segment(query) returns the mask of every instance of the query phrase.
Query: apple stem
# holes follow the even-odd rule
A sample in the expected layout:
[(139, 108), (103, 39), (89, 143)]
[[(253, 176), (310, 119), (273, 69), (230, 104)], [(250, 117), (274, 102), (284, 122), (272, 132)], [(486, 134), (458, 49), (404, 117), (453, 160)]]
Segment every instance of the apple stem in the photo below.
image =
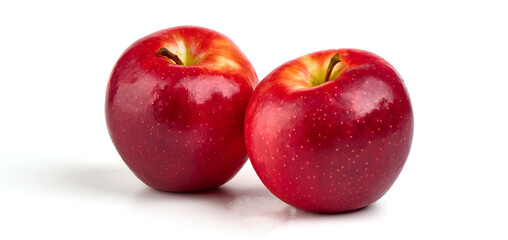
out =
[(326, 71), (326, 73), (324, 81), (325, 82), (329, 81), (330, 76), (333, 69), (336, 64), (340, 62), (340, 55), (339, 53), (335, 53), (330, 60), (328, 67)]
[(174, 54), (167, 49), (165, 48), (161, 48), (155, 53), (158, 55), (164, 56), (172, 60), (175, 64), (180, 65), (184, 65), (182, 61), (180, 59), (176, 54)]

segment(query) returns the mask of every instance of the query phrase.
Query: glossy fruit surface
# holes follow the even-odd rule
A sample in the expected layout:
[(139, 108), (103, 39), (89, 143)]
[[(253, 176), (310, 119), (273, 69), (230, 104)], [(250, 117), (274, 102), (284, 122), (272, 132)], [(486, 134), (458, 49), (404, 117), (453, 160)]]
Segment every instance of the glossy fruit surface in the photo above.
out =
[[(364, 207), (376, 201), (388, 191), (402, 170), (410, 149), (413, 133), (413, 113), (408, 93), (400, 76), (391, 65), (377, 55), (362, 50), (346, 49), (338, 49), (313, 53), (288, 62), (271, 72), (259, 85), (254, 92), (248, 106), (245, 121), (245, 133), (247, 150), (253, 166), (260, 179), (271, 192), (285, 202), (298, 208), (319, 212), (337, 212), (348, 211)], [(326, 71), (330, 60), (337, 52), (340, 56), (340, 62), (333, 68), (329, 80), (325, 82)]]
[[(123, 160), (139, 179), (149, 186), (160, 190), (180, 192), (198, 191), (218, 187), (233, 177), (243, 165), (247, 158), (244, 142), (243, 123), (246, 106), (254, 88), (258, 81), (254, 69), (244, 55), (232, 41), (220, 33), (205, 28), (185, 26), (166, 29), (149, 35), (133, 43), (121, 56), (113, 69), (107, 89), (105, 110), (108, 129), (113, 142)], [(169, 54), (175, 54), (178, 58), (172, 59)]]

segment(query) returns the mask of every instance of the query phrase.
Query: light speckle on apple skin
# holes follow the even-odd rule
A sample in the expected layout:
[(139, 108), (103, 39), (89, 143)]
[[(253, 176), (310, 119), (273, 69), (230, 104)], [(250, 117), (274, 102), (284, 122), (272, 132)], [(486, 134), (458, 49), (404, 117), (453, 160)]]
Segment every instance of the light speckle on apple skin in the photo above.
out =
[[(106, 95), (106, 120), (109, 132), (114, 144), (123, 160), (139, 179), (149, 186), (161, 190), (177, 192), (199, 191), (220, 186), (233, 177), (243, 165), (247, 158), (244, 142), (243, 127), (244, 114), (248, 101), (257, 82), (257, 77), (252, 66), (236, 46), (223, 35), (208, 29), (193, 27), (178, 27), (160, 31), (138, 40), (123, 53), (112, 72)], [(191, 52), (201, 57), (199, 64), (190, 66), (179, 66), (156, 54), (160, 47), (176, 47), (175, 41), (184, 42), (192, 48)]]
[[(413, 131), (413, 115), (409, 97), (402, 80), (390, 64), (375, 55), (364, 51), (339, 49), (314, 53), (314, 57), (321, 61), (326, 69), (326, 62), (335, 52), (339, 52), (348, 67), (338, 78), (316, 87), (302, 86), (294, 88), (295, 84), (309, 84), (302, 79), (291, 79), (300, 77), (305, 78), (306, 67), (297, 59), (289, 62), (276, 69), (263, 80), (253, 94), (248, 107), (245, 120), (246, 145), (251, 162), (259, 177), (271, 192), (285, 202), (298, 208), (319, 212), (337, 212), (353, 210), (369, 205), (386, 193), (400, 173), (409, 153)], [(265, 138), (262, 143), (258, 140), (261, 135)], [(297, 70), (302, 72), (293, 75)]]

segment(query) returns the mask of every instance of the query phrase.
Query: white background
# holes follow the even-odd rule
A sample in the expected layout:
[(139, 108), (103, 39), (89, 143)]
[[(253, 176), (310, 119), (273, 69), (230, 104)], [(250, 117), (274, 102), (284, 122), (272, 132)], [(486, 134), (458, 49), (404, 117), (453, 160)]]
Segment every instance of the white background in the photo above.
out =
[[(0, 239), (191, 239), (195, 237), (237, 239), (249, 238), (290, 239), (295, 237), (321, 239), (507, 239), (508, 127), (508, 75), (508, 8), (499, 1), (329, 1), (286, 2), (282, 1), (204, 1), (167, 0), (158, 2), (141, 1), (137, 2), (1, 1), (0, 9)], [(234, 179), (215, 191), (193, 194), (174, 194), (154, 191), (144, 185), (130, 172), (116, 152), (108, 136), (104, 118), (104, 96), (109, 75), (118, 57), (135, 40), (157, 30), (178, 25), (199, 25), (222, 32), (234, 41), (250, 59), (261, 79), (282, 63), (308, 53), (331, 48), (360, 48), (376, 53), (392, 63), (403, 77), (412, 98), (415, 116), (415, 132), (412, 150), (402, 174), (389, 192), (381, 199), (366, 209), (350, 213), (326, 215), (301, 211), (282, 203), (265, 189), (248, 162)]]

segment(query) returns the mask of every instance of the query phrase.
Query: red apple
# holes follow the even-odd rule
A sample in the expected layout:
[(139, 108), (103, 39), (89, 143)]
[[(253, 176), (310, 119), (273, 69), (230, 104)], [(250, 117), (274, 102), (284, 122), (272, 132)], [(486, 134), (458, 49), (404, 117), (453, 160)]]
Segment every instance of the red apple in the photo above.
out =
[(413, 113), (408, 93), (400, 76), (390, 64), (375, 54), (361, 50), (339, 49), (313, 53), (288, 62), (271, 72), (258, 86), (250, 99), (245, 118), (245, 137), (248, 154), (255, 171), (266, 186), (273, 194), (288, 204), (304, 210), (319, 212), (341, 212), (362, 208), (374, 202), (384, 195), (392, 185), (401, 171), (409, 153), (413, 134)]
[(138, 178), (150, 187), (161, 190), (177, 192), (198, 191), (218, 187), (233, 177), (245, 163), (247, 158), (244, 140), (243, 126), (245, 110), (249, 99), (258, 81), (253, 67), (244, 55), (232, 41), (220, 33), (200, 27), (183, 26), (162, 30), (149, 35), (133, 43), (121, 56), (112, 71), (107, 89), (105, 109), (107, 126), (113, 142), (122, 159)]

